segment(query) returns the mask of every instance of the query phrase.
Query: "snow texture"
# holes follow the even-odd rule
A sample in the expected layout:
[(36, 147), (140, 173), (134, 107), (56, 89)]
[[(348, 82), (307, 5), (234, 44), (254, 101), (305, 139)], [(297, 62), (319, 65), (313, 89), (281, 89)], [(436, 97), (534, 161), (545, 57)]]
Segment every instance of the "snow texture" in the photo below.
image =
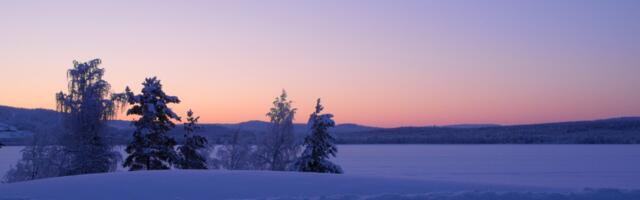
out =
[[(433, 195), (458, 195), (462, 192), (469, 191), (472, 198), (457, 198), (462, 199), (487, 199), (485, 198), (474, 198), (493, 194), (500, 195), (513, 193), (529, 197), (533, 192), (546, 193), (566, 193), (575, 191), (549, 188), (504, 186), (498, 185), (461, 183), (440, 181), (432, 181), (396, 178), (383, 178), (347, 175), (287, 172), (259, 171), (184, 170), (162, 170), (154, 171), (119, 172), (113, 173), (84, 175), (54, 178), (0, 185), (0, 199), (78, 200), (93, 199), (165, 199), (169, 200), (186, 199), (264, 199), (272, 198), (285, 199), (301, 199), (309, 197), (327, 197), (331, 199), (357, 199), (361, 197), (373, 199), (384, 199), (385, 195), (408, 197), (407, 194)], [(621, 192), (621, 195), (634, 195), (638, 198), (638, 193)]]

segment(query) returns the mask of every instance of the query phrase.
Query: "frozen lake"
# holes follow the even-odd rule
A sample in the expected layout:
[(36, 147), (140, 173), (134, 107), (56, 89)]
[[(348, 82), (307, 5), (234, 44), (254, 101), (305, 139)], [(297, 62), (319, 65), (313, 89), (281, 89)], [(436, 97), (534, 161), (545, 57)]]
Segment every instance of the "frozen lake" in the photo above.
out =
[[(370, 176), (382, 176), (401, 177), (419, 179), (485, 183), (573, 188), (627, 188), (640, 189), (640, 145), (339, 145), (338, 158), (333, 161), (342, 166), (346, 174)], [(16, 161), (19, 157), (21, 147), (2, 147), (0, 151), (0, 173), (4, 174)]]
[(581, 188), (589, 187), (596, 188), (629, 188), (640, 189), (640, 145), (344, 145), (339, 147), (339, 157), (334, 160), (343, 167), (346, 173), (364, 175), (387, 176), (397, 176), (421, 179), (523, 185)]

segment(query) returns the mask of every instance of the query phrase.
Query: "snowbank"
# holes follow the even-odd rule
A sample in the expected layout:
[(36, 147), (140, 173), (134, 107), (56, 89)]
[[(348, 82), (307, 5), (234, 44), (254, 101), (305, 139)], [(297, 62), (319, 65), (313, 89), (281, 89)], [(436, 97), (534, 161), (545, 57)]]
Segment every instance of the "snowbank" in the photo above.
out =
[(530, 200), (553, 199), (591, 200), (596, 199), (640, 199), (640, 192), (620, 190), (591, 190), (579, 192), (563, 189), (474, 184), (412, 179), (305, 173), (256, 171), (180, 170), (165, 171), (124, 172), (64, 177), (9, 184), (0, 184), (0, 200), (32, 199), (45, 200), (126, 199), (165, 199), (169, 200), (192, 199), (373, 199), (428, 199), (451, 200), (500, 199), (517, 199)]
[(293, 198), (342, 195), (346, 197), (366, 195), (395, 194), (420, 194), (434, 192), (480, 191), (502, 191), (506, 192), (529, 191), (548, 191), (552, 189), (523, 187), (472, 184), (392, 178), (383, 178), (360, 176), (284, 172), (250, 171), (183, 170), (163, 171), (125, 172), (64, 177), (9, 184), (0, 184), (0, 199), (62, 199), (66, 200), (103, 199), (233, 199), (281, 197), (289, 197)]

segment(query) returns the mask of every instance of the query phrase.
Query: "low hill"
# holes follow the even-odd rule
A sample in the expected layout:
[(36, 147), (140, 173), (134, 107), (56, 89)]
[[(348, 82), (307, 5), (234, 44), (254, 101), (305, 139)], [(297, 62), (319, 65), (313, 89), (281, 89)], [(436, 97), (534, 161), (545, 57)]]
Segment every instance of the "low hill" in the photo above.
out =
[(62, 131), (60, 114), (54, 111), (43, 109), (29, 109), (9, 107), (0, 105), (0, 143), (7, 145), (22, 145), (26, 143), (28, 139), (36, 133), (54, 133)]
[[(372, 127), (353, 124), (340, 124), (330, 130), (335, 136), (338, 142), (344, 144), (479, 144), (636, 144), (640, 143), (640, 117), (624, 117), (590, 121), (563, 122), (539, 124), (503, 126), (491, 124), (463, 124), (446, 126), (383, 128)], [(0, 106), (0, 123), (5, 129), (0, 128), (0, 142), (9, 145), (24, 145), (30, 136), (37, 133), (45, 133), (50, 134), (63, 132), (60, 114), (52, 110), (40, 109), (26, 109)], [(235, 124), (202, 124), (198, 133), (208, 138), (211, 143), (221, 144), (228, 140), (233, 133), (238, 131), (250, 141), (254, 141), (268, 130), (269, 123), (262, 121), (249, 121)], [(116, 144), (125, 144), (129, 142), (133, 128), (131, 122), (127, 121), (114, 120), (109, 122), (107, 132)], [(294, 124), (294, 131), (300, 139), (308, 133), (308, 127), (304, 124)], [(169, 133), (181, 143), (184, 133), (182, 127), (178, 126)]]
[[(1, 127), (11, 127), (12, 132), (6, 131), (0, 128), (0, 142), (9, 145), (21, 145), (25, 144), (27, 139), (35, 133), (55, 133), (63, 131), (61, 125), (62, 119), (59, 113), (52, 110), (42, 109), (29, 109), (0, 106), (0, 121)], [(255, 140), (256, 135), (260, 135), (268, 131), (269, 123), (267, 122), (254, 120), (235, 124), (200, 124), (201, 128), (198, 133), (208, 138), (210, 142), (220, 144), (225, 142), (234, 132), (238, 131), (250, 138), (250, 140)], [(127, 144), (134, 129), (130, 121), (117, 120), (113, 120), (108, 123), (107, 131), (114, 142), (120, 144)], [(379, 128), (358, 125), (356, 124), (339, 124), (335, 127), (329, 130), (335, 133), (375, 130)], [(308, 128), (306, 124), (294, 124), (294, 132), (301, 137), (308, 133)], [(180, 142), (182, 142), (183, 128), (179, 125), (169, 133)]]

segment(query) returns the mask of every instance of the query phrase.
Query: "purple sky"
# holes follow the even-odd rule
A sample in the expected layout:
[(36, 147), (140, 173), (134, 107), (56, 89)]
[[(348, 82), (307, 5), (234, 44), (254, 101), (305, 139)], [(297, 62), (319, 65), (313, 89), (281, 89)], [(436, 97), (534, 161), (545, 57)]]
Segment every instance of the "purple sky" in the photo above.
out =
[(114, 91), (122, 91), (127, 85), (137, 90), (145, 77), (157, 76), (164, 82), (167, 93), (180, 96), (184, 102), (174, 108), (180, 113), (191, 107), (206, 122), (236, 122), (257, 119), (263, 120), (273, 98), (284, 88), (300, 110), (297, 121), (304, 122), (314, 106), (315, 98), (322, 97), (327, 111), (335, 114), (339, 123), (350, 122), (381, 126), (422, 125), (462, 123), (496, 123), (507, 124), (589, 119), (617, 116), (640, 115), (640, 1), (563, 1), (459, 1), (455, 0), (439, 1), (266, 1), (113, 1), (9, 1), (0, 2), (0, 104), (13, 106), (55, 108), (54, 93), (65, 88), (65, 72), (74, 60), (84, 61), (100, 57), (107, 72), (105, 79), (112, 84)]

